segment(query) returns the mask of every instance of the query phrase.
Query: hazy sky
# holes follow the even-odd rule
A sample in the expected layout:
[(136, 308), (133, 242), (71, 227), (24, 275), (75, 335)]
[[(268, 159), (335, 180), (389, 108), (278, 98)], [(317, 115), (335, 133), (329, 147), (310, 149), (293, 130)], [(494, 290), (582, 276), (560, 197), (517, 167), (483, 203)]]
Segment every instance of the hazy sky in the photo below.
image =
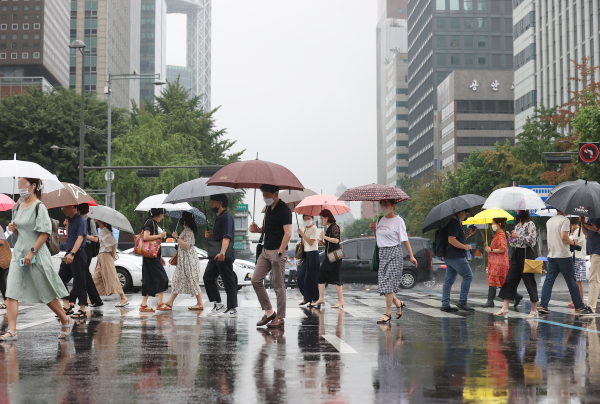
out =
[[(258, 151), (260, 159), (284, 165), (296, 175), (305, 187), (321, 193), (333, 194), (340, 183), (350, 187), (376, 182), (376, 91), (375, 50), (376, 2), (361, 0), (307, 0), (302, 2), (273, 0), (219, 0), (212, 3), (212, 107), (222, 106), (216, 114), (216, 126), (227, 129), (227, 138), (238, 141), (234, 151), (245, 150), (242, 160), (253, 159)], [(169, 15), (167, 25), (167, 64), (185, 65), (186, 49), (180, 38), (185, 37), (185, 15)], [(352, 204), (354, 216), (359, 218), (358, 204)]]

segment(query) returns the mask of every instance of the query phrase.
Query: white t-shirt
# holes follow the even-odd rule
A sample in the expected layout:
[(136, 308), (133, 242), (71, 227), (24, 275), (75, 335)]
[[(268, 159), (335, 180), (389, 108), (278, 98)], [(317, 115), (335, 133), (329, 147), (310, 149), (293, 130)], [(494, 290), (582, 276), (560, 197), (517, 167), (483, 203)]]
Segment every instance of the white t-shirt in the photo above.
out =
[(305, 227), (302, 229), (305, 234), (307, 238), (314, 240), (315, 240), (315, 242), (312, 246), (307, 243), (309, 242), (304, 241), (304, 251), (306, 252), (313, 251), (317, 251), (318, 249), (318, 244), (317, 240), (321, 239), (320, 238), (320, 232), (316, 225), (314, 225), (310, 227)]
[(548, 258), (568, 258), (572, 257), (569, 245), (564, 243), (561, 238), (561, 232), (570, 232), (570, 222), (568, 218), (561, 215), (557, 215), (548, 220), (546, 225), (548, 242)]
[[(578, 245), (582, 247), (581, 251), (575, 251), (575, 258), (582, 259), (586, 260), (586, 239), (585, 235), (582, 230), (578, 228), (569, 238), (572, 240), (578, 239)], [(572, 252), (571, 255), (572, 257)]]
[(404, 220), (398, 215), (393, 218), (389, 219), (383, 216), (379, 221), (376, 228), (376, 238), (378, 247), (391, 247), (400, 245), (401, 242), (408, 241), (408, 237)]

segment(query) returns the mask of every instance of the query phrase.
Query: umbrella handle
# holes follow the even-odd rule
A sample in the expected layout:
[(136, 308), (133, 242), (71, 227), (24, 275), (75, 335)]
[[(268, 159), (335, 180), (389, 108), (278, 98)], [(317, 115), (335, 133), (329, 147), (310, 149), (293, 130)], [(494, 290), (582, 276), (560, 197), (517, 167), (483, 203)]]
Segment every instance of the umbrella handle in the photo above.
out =
[(256, 188), (254, 188), (254, 197), (253, 208), (253, 212), (252, 217), (254, 223), (255, 213), (256, 196)]

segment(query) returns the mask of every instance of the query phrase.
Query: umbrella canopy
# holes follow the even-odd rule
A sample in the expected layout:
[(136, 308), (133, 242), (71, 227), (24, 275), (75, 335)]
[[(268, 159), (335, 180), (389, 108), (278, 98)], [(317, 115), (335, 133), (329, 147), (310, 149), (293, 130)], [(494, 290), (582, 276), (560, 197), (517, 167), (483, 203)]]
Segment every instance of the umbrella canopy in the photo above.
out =
[(515, 218), (509, 213), (503, 210), (495, 209), (486, 209), (472, 217), (467, 219), (468, 220), (463, 221), (463, 225), (478, 224), (488, 224), (492, 223), (494, 218), (505, 218), (509, 221)]
[(71, 183), (61, 182), (64, 188), (42, 195), (40, 200), (45, 204), (47, 208), (52, 208), (73, 205), (77, 205), (82, 203), (86, 203), (90, 206), (97, 206), (97, 204), (93, 198), (82, 189), (76, 185)]
[(243, 193), (243, 190), (219, 186), (210, 186), (206, 184), (208, 180), (207, 178), (199, 178), (181, 184), (174, 188), (168, 195), (164, 202), (173, 204), (182, 202), (201, 201), (209, 200), (211, 195), (223, 194), (228, 197)]
[(214, 186), (221, 186), (237, 188), (258, 188), (264, 184), (268, 184), (277, 186), (281, 189), (304, 190), (304, 187), (293, 173), (283, 166), (269, 162), (256, 159), (245, 161), (232, 163), (222, 168), (218, 171), (208, 180), (207, 185)]
[[(188, 210), (188, 212), (192, 213), (195, 223), (202, 225), (209, 224), (209, 223), (204, 213), (203, 213), (196, 208), (192, 208), (191, 210)], [(179, 210), (175, 211), (168, 211), (164, 214), (167, 216), (179, 219), (181, 218), (184, 211), (182, 210)]]
[(18, 187), (18, 177), (36, 178), (42, 180), (43, 187), (41, 193), (48, 193), (65, 187), (62, 184), (56, 176), (36, 163), (25, 161), (15, 160), (0, 160), (0, 193), (12, 194), (17, 193)]
[(294, 210), (296, 206), (306, 198), (318, 194), (310, 189), (305, 189), (301, 191), (299, 190), (287, 190), (279, 192), (279, 198), (286, 203), (291, 210)]
[(410, 198), (402, 189), (374, 183), (368, 185), (347, 189), (338, 199), (342, 201), (371, 201), (394, 200), (398, 203), (409, 200)]
[(478, 214), (486, 199), (476, 194), (467, 194), (449, 199), (430, 210), (425, 219), (422, 228), (424, 232), (438, 229), (439, 226), (443, 227), (446, 226), (454, 214), (465, 210), (469, 210), (471, 214)]
[(535, 214), (540, 217), (552, 217), (557, 215), (557, 210), (555, 209), (543, 208), (545, 209), (539, 209), (535, 211)]
[(168, 195), (163, 193), (150, 196), (144, 199), (135, 209), (137, 211), (143, 211), (147, 212), (154, 208), (162, 208), (168, 211), (187, 211), (192, 209), (192, 206), (185, 202), (174, 204), (169, 203), (165, 204), (164, 202)]
[(4, 194), (0, 194), (0, 211), (7, 211), (11, 209), (12, 209), (15, 204), (14, 200), (8, 196)]
[(574, 181), (570, 181), (559, 184), (548, 193), (547, 203), (563, 213), (594, 218), (600, 217), (600, 183), (593, 181), (578, 180)]
[(537, 193), (530, 189), (513, 186), (511, 187), (501, 188), (492, 192), (483, 205), (483, 209), (500, 209), (517, 211), (518, 210), (544, 209), (546, 205)]
[(103, 206), (91, 206), (88, 215), (88, 217), (110, 224), (114, 228), (131, 233), (134, 233), (133, 229), (130, 223), (126, 217), (121, 213), (109, 207)]
[(313, 216), (319, 215), (323, 209), (327, 209), (331, 211), (333, 215), (338, 215), (349, 212), (350, 208), (345, 203), (334, 196), (328, 195), (318, 194), (306, 198), (299, 203), (293, 211), (300, 214), (305, 214)]

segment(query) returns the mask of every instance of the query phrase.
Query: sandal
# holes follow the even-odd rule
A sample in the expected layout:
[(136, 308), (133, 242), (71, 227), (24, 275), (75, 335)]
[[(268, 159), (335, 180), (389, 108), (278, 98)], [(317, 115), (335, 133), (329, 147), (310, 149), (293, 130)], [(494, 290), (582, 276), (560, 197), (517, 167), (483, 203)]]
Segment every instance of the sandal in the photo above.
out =
[(71, 317), (71, 318), (76, 319), (85, 319), (87, 316), (85, 311), (79, 310), (78, 309), (77, 313), (72, 314)]
[[(405, 306), (406, 307), (405, 303), (402, 301), (401, 300), (401, 305), (397, 307), (396, 319), (400, 319), (402, 316), (403, 315), (402, 310)], [(400, 310), (400, 313), (398, 313), (398, 310)]]
[[(63, 311), (64, 310), (66, 315), (69, 316), (73, 314), (74, 312), (72, 308), (70, 306), (68, 309), (63, 307)], [(55, 315), (55, 318), (59, 318), (59, 316), (57, 315)]]
[(204, 310), (204, 306), (199, 306), (195, 305), (195, 306), (188, 307), (188, 310), (195, 311), (199, 311)]
[(157, 306), (157, 310), (162, 311), (171, 311), (173, 306), (166, 303), (162, 303), (161, 305)]
[(377, 319), (377, 324), (385, 324), (391, 321), (391, 315), (385, 314), (384, 313), (382, 317), (385, 316), (387, 317), (387, 320), (380, 318), (378, 321)]
[[(68, 324), (66, 325), (61, 324), (61, 332), (58, 337), (60, 339), (65, 339), (71, 335), (72, 329), (75, 322), (71, 316), (68, 321)], [(63, 332), (62, 330), (63, 328), (67, 328), (68, 330), (67, 332)]]
[(0, 304), (0, 310), (4, 310), (8, 308), (7, 307), (5, 303), (1, 303), (3, 304)]
[(128, 300), (126, 300), (126, 301), (122, 303), (118, 303), (115, 307), (117, 307), (121, 308), (129, 305), (130, 304)]
[(155, 312), (155, 310), (151, 308), (146, 305), (142, 305), (139, 307), (139, 311), (142, 312)]
[[(18, 337), (16, 331), (14, 334), (9, 328), (5, 334), (0, 336), (0, 341), (4, 342), (5, 341), (13, 341), (17, 340)], [(10, 334), (10, 336), (6, 336), (6, 334)]]

